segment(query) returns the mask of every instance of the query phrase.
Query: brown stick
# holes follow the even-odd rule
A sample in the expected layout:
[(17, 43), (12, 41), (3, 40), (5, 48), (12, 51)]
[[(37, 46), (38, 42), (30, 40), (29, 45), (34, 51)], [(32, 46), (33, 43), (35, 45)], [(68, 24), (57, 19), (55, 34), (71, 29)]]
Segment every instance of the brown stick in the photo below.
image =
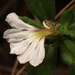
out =
[(63, 8), (55, 17), (55, 20), (67, 9), (71, 4), (75, 2), (75, 0), (73, 0)]
[(67, 10), (72, 9), (75, 7), (75, 4), (74, 4)]
[(12, 71), (11, 75), (15, 75), (15, 72), (19, 62), (18, 62), (17, 58), (16, 58), (14, 66), (12, 70)]
[[(0, 71), (7, 72), (11, 73), (12, 69), (13, 68), (8, 66), (2, 65), (0, 65)], [(23, 71), (22, 74), (23, 75), (25, 75), (27, 73)], [(16, 69), (15, 73), (17, 73), (19, 70), (20, 69)], [(14, 73), (14, 75), (15, 75), (15, 74)]]
[[(74, 4), (69, 8), (68, 7), (68, 11), (70, 9), (73, 9), (75, 6), (75, 4)], [(58, 18), (57, 18), (55, 22), (56, 24), (60, 21), (60, 17)]]
[(16, 75), (20, 75), (23, 71), (25, 68), (26, 70), (26, 66), (27, 67), (29, 63), (26, 63), (18, 72)]

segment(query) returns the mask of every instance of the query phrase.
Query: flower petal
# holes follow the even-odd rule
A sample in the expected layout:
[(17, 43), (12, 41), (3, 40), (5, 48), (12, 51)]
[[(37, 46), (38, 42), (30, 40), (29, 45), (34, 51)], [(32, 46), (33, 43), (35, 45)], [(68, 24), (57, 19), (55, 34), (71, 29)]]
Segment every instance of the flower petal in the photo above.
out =
[(8, 39), (6, 40), (10, 43), (16, 43), (17, 41), (17, 43), (24, 40), (24, 38), (17, 38), (19, 39), (15, 38), (17, 39)]
[(11, 13), (7, 15), (6, 20), (10, 25), (11, 27), (21, 29), (34, 30), (39, 29), (37, 28), (26, 23), (25, 23), (20, 19), (19, 18), (15, 13)]
[(15, 33), (20, 32), (23, 30), (21, 29), (8, 29), (4, 32), (3, 36), (7, 36), (7, 35)]
[(35, 50), (33, 58), (29, 61), (31, 65), (35, 66), (35, 67), (39, 65), (41, 62), (42, 64), (43, 58), (44, 60), (45, 55), (44, 42), (45, 38), (46, 37), (42, 38), (38, 44), (37, 48)]
[[(18, 30), (14, 31), (15, 30), (11, 29), (6, 31), (5, 32), (3, 36), (3, 38), (7, 39), (8, 42), (13, 43), (11, 42), (16, 42), (21, 41), (28, 38), (29, 37), (30, 37), (35, 33), (31, 31), (21, 31), (20, 29), (18, 33)], [(8, 33), (9, 33), (9, 34), (8, 35)]]
[(34, 51), (39, 41), (39, 39), (36, 40), (30, 44), (30, 45), (26, 51), (27, 52), (25, 52), (21, 55), (17, 56), (18, 59), (20, 63), (25, 63), (31, 60), (33, 56), (35, 51)]
[(27, 31), (24, 31), (20, 32), (9, 34), (3, 37), (5, 38), (9, 38), (7, 39), (12, 38), (18, 38), (16, 39), (20, 38), (24, 38), (23, 37), (25, 38), (29, 36), (30, 34), (31, 36), (31, 32)]
[(17, 54), (18, 55), (24, 53), (26, 51), (30, 44), (34, 39), (35, 38), (29, 38), (27, 39), (17, 43), (11, 43), (10, 46), (11, 50), (10, 53), (13, 54)]

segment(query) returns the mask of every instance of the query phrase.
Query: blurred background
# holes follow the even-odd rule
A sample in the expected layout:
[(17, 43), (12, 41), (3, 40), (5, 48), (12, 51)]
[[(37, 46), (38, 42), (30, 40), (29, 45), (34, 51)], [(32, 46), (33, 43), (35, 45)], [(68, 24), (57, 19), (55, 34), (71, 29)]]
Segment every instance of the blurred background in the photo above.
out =
[[(9, 54), (10, 50), (9, 43), (8, 44), (6, 40), (2, 38), (3, 34), (4, 31), (9, 28), (9, 27), (5, 21), (6, 15), (12, 12), (15, 12), (17, 15), (22, 16), (26, 16), (32, 19), (34, 19), (34, 16), (33, 16), (31, 11), (29, 9), (26, 2), (24, 1), (26, 0), (0, 0), (0, 75), (11, 75), (11, 72), (14, 65), (16, 59), (16, 55), (11, 55)], [(60, 58), (56, 59), (58, 60), (59, 59), (60, 61), (61, 62), (57, 61), (56, 69), (55, 67), (55, 69), (52, 75), (68, 75), (68, 70), (67, 65), (63, 64), (63, 63), (60, 59)], [(62, 7), (63, 8), (72, 0), (55, 0), (55, 7), (56, 13), (55, 11), (56, 15), (61, 9), (62, 11)], [(18, 64), (17, 69), (18, 70), (24, 65), (22, 65)], [(25, 75), (25, 71), (21, 74), (19, 75)], [(59, 54), (58, 56), (59, 58)]]

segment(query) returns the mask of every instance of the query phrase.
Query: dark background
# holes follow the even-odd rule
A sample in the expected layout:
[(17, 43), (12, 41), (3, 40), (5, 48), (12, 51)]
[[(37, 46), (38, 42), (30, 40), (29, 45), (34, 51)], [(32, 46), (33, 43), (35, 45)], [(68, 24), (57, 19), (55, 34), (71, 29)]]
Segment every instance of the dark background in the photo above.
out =
[[(18, 15), (21, 16), (26, 16), (30, 18), (34, 19), (34, 18), (32, 14), (28, 8), (25, 1), (23, 0), (0, 0), (0, 75), (10, 75), (14, 64), (15, 63), (16, 55), (11, 55), (9, 54), (10, 50), (9, 45), (6, 41), (6, 40), (2, 38), (3, 34), (3, 33), (7, 28), (8, 30), (8, 26), (6, 22), (5, 23), (5, 19), (6, 15), (12, 12), (14, 12)], [(53, 73), (53, 75), (68, 75), (68, 70), (67, 65), (63, 64), (63, 62), (59, 59), (61, 58), (57, 59), (61, 61), (60, 62), (58, 61), (57, 60), (57, 65)], [(56, 15), (61, 9), (62, 11), (62, 7), (63, 8), (72, 0), (55, 0), (55, 5)], [(21, 65), (19, 64), (17, 68), (18, 69), (19, 69), (24, 65)], [(22, 74), (20, 75), (24, 75), (26, 74)], [(59, 55), (58, 56), (59, 58)]]

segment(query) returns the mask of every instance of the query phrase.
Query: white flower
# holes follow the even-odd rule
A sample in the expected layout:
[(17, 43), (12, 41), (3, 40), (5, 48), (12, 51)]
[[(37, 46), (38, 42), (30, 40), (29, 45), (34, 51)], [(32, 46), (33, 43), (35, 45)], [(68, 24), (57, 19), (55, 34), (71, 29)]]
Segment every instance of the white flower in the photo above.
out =
[(10, 25), (12, 28), (13, 26), (13, 29), (9, 29), (4, 32), (3, 38), (7, 39), (7, 40), (10, 44), (10, 51), (11, 49), (10, 54), (14, 54), (18, 55), (17, 57), (20, 63), (22, 64), (28, 62), (32, 65), (34, 66), (38, 66), (41, 62), (42, 64), (42, 62), (45, 57), (45, 50), (44, 45), (45, 37), (48, 35), (54, 34), (57, 32), (53, 29), (48, 29), (44, 28), (44, 29), (37, 28), (26, 23), (25, 23), (21, 20), (19, 18), (15, 13), (11, 13), (7, 15), (6, 20)]

